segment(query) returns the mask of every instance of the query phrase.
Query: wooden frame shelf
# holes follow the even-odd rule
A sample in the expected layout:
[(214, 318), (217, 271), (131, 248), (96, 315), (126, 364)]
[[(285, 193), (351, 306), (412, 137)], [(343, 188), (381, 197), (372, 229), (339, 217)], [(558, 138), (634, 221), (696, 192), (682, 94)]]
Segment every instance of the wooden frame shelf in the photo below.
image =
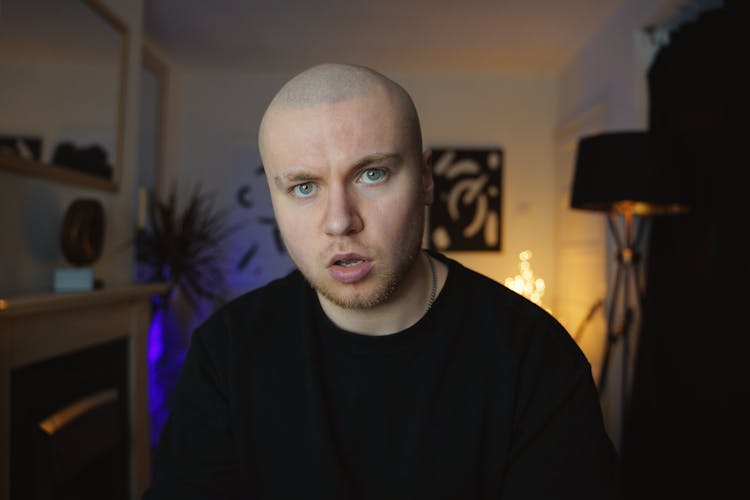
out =
[(78, 186), (108, 191), (117, 191), (117, 184), (112, 180), (102, 178), (76, 171), (72, 169), (57, 165), (44, 163), (20, 158), (5, 154), (0, 154), (0, 167), (22, 174)]

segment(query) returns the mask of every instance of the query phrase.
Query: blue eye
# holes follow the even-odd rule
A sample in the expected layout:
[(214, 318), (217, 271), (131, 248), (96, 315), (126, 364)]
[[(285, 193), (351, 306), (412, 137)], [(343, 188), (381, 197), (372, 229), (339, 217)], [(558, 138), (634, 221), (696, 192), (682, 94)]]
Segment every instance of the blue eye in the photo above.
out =
[(300, 184), (293, 187), (292, 191), (295, 196), (303, 198), (311, 196), (313, 194), (315, 187), (313, 183), (307, 182), (309, 183)]
[(366, 183), (376, 183), (382, 181), (385, 177), (385, 171), (381, 169), (366, 169), (362, 174), (360, 178)]

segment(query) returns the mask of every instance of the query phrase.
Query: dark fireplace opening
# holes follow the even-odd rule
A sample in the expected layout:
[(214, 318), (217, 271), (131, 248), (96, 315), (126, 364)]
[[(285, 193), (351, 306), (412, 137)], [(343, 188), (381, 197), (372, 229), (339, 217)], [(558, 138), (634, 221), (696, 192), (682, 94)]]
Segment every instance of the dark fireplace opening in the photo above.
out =
[(15, 369), (11, 376), (11, 500), (58, 499), (125, 499), (129, 497), (129, 456), (127, 339), (121, 339)]

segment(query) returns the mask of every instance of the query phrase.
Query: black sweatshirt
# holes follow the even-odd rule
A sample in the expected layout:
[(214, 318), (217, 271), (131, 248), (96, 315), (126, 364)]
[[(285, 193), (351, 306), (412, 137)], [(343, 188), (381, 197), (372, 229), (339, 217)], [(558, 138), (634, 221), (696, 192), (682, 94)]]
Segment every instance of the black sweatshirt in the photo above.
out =
[(323, 500), (474, 499), (614, 499), (617, 455), (606, 433), (589, 364), (572, 338), (550, 314), (520, 295), (442, 255), (432, 254), (450, 266), (446, 284), (431, 309), (413, 327), (387, 336), (366, 336), (340, 330), (327, 319), (315, 295), (298, 271), (228, 302), (195, 331), (178, 385), (174, 408), (163, 430), (156, 457), (154, 481), (143, 499), (319, 499)]

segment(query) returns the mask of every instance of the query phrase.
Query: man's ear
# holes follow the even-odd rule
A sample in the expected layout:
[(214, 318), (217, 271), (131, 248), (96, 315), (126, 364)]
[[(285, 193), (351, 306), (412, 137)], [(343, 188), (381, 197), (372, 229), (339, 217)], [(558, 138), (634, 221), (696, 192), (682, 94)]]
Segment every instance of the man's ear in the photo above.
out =
[(429, 149), (425, 149), (422, 154), (421, 176), (422, 182), (423, 203), (428, 206), (432, 204), (434, 199), (434, 185), (432, 163), (432, 151)]

